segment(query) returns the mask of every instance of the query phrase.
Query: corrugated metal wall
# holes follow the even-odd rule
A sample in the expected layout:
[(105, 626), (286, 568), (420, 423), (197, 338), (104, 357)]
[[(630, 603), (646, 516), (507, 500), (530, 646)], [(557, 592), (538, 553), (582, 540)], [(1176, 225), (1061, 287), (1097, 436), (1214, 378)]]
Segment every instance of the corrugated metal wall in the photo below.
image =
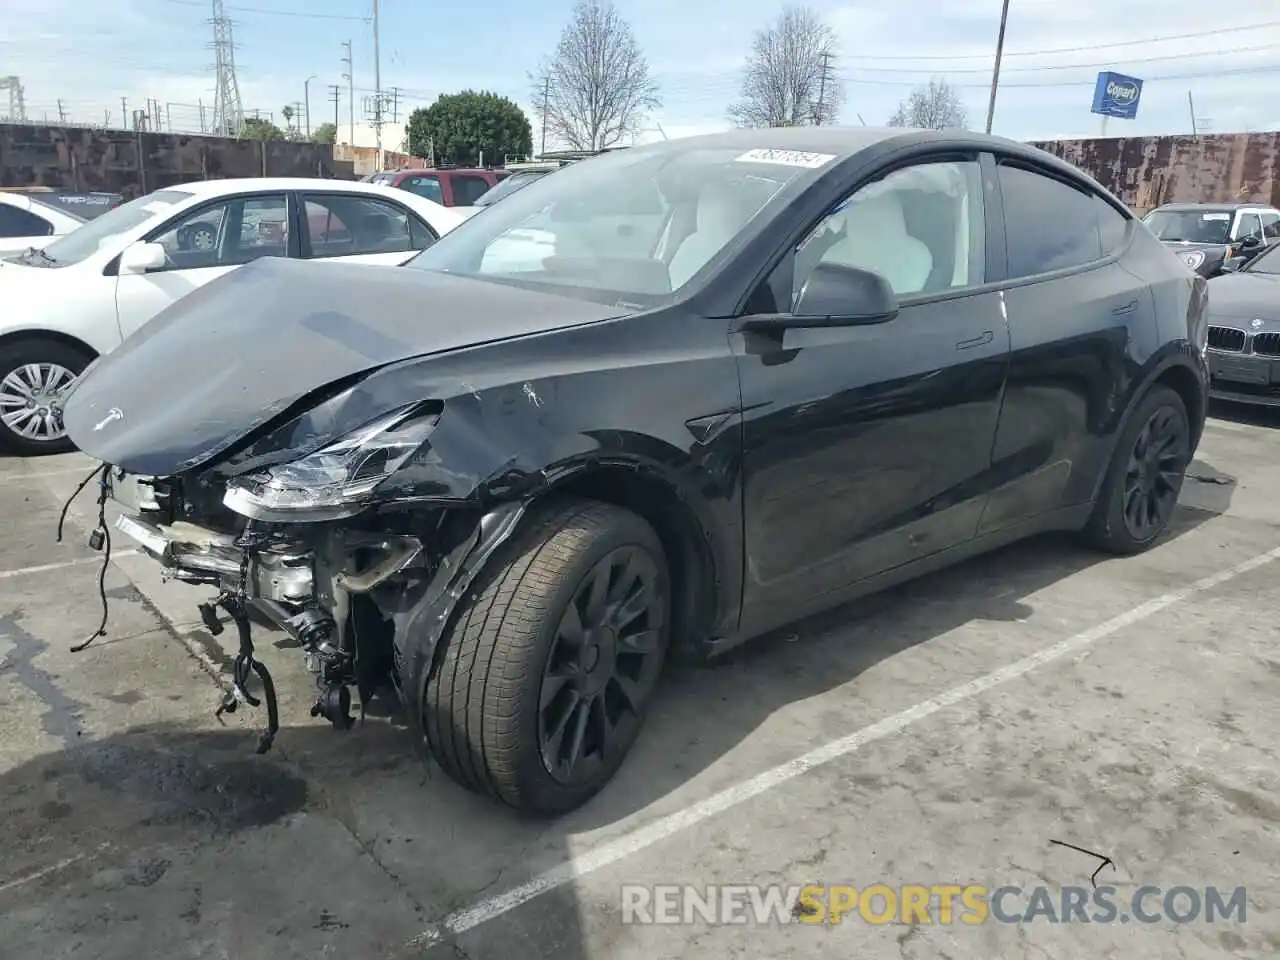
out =
[(1117, 138), (1042, 142), (1033, 144), (1083, 169), (1142, 214), (1161, 203), (1181, 201), (1200, 202), (1255, 202), (1280, 205), (1280, 187), (1277, 157), (1280, 152), (1280, 132), (1217, 135)]
[(46, 186), (83, 191), (97, 190), (123, 194), (127, 199), (167, 186), (202, 179), (266, 176), (352, 177), (351, 164), (335, 162), (330, 145), (307, 143), (267, 142), (210, 137), (45, 126), (0, 124), (0, 186)]

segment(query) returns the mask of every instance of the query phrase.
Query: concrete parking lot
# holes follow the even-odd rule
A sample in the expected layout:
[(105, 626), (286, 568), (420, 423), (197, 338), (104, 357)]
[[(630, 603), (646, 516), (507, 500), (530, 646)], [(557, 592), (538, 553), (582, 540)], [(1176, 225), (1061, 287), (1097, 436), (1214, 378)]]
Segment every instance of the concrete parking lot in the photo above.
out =
[[(104, 581), (110, 606), (108, 633), (80, 654), (69, 651), (99, 625), (98, 558), (84, 543), (96, 509), (88, 492), (72, 507), (63, 544), (53, 542), (60, 505), (92, 464), (80, 455), (0, 463), (0, 924), (0, 955), (17, 958), (369, 958), (426, 956), (552, 958), (889, 958), (1274, 957), (1280, 953), (1280, 780), (1280, 650), (1275, 625), (1280, 596), (1280, 417), (1222, 410), (1211, 420), (1170, 537), (1141, 558), (1104, 560), (1059, 537), (1025, 543), (751, 645), (714, 667), (673, 671), (634, 754), (605, 794), (559, 823), (527, 822), (465, 793), (418, 760), (398, 719), (379, 715), (341, 735), (307, 716), (312, 688), (299, 656), (259, 629), (259, 649), (282, 689), (282, 732), (269, 756), (253, 756), (258, 711), (216, 722), (217, 672), (230, 663), (233, 630), (213, 639), (197, 624), (194, 589), (160, 582), (152, 564), (119, 544)], [(1095, 923), (870, 922), (853, 913), (839, 923), (641, 924), (624, 910), (624, 885), (694, 884), (961, 885), (1086, 888), (1100, 862), (1064, 842), (1105, 855), (1097, 883), (1116, 886), (1121, 912), (1138, 887), (1247, 888), (1246, 919)]]

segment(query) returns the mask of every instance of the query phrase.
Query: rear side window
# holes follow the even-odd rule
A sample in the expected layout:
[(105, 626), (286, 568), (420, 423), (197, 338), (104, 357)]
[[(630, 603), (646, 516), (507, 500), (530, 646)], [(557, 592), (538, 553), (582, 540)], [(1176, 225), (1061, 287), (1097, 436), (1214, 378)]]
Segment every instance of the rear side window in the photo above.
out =
[(1001, 164), (998, 173), (1005, 213), (1009, 279), (1016, 279), (1087, 264), (1104, 257), (1096, 196), (1055, 179), (1014, 165)]
[(1097, 214), (1103, 256), (1109, 256), (1117, 252), (1123, 247), (1127, 233), (1129, 220), (1101, 197), (1094, 196), (1094, 203)]
[(52, 224), (40, 217), (20, 208), (7, 205), (0, 205), (0, 237), (7, 238), (40, 237), (52, 235), (53, 231)]
[(440, 204), (444, 202), (442, 187), (438, 179), (434, 176), (418, 176), (402, 181), (399, 186), (403, 189)]

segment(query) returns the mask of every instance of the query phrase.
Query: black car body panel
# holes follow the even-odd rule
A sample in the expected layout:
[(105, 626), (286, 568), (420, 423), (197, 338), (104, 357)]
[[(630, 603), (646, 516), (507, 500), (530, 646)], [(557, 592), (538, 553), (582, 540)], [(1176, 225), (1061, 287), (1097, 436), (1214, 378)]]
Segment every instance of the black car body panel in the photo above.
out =
[(1206, 278), (1214, 277), (1220, 273), (1226, 259), (1232, 255), (1233, 247), (1227, 244), (1200, 244), (1176, 241), (1160, 241), (1164, 246), (1173, 252), (1199, 275)]
[[(186, 472), (222, 454), (235, 443), (266, 426), (314, 392), (397, 361), (613, 317), (620, 309), (500, 285), (417, 271), (391, 270), (376, 266), (263, 258), (221, 277), (180, 300), (95, 364), (92, 376), (82, 379), (68, 395), (65, 417), (68, 432), (81, 449), (133, 473), (166, 476)], [(330, 437), (355, 428), (384, 412), (395, 399), (378, 387), (345, 391), (343, 405), (326, 407)], [(109, 431), (95, 429), (115, 410), (120, 416)], [(317, 446), (326, 438), (313, 423), (307, 428)]]
[[(1213, 279), (1210, 284), (1210, 323), (1208, 349), (1211, 396), (1217, 399), (1266, 406), (1280, 406), (1280, 274), (1247, 271), (1238, 273), (1229, 273)], [(1280, 254), (1269, 253), (1264, 263), (1274, 261)]]
[[(583, 290), (575, 297), (532, 291), (527, 281), (468, 279), (418, 268), (262, 262), (200, 289), (99, 361), (65, 401), (67, 431), (82, 450), (126, 471), (216, 491), (272, 468), (285, 468), (376, 418), (424, 400), (439, 405), (438, 419), (412, 455), (371, 492), (350, 525), (411, 534), (429, 546), (432, 562), (419, 580), (385, 592), (376, 601), (392, 635), (401, 693), (413, 704), (425, 695), (427, 673), (461, 599), (522, 523), (525, 512), (567, 495), (607, 501), (646, 517), (662, 539), (678, 580), (672, 613), (672, 644), (698, 653), (722, 649), (796, 618), (1041, 530), (1079, 529), (1092, 514), (1108, 465), (1132, 413), (1155, 383), (1181, 397), (1197, 444), (1205, 418), (1206, 283), (1168, 253), (1111, 194), (1067, 163), (1010, 140), (968, 133), (793, 128), (746, 130), (624, 150), (543, 178), (450, 233), (422, 256), (469, 256), (469, 242), (553, 192), (645, 157), (709, 146), (719, 150), (816, 152), (834, 157), (795, 178), (690, 279), (687, 287), (640, 304)], [(978, 253), (985, 270), (977, 281), (948, 286), (965, 260), (929, 256), (924, 283), (878, 314), (800, 318), (794, 310), (797, 266), (818, 223), (889, 174), (933, 161), (960, 165), (982, 193), (983, 235), (965, 240), (967, 255)], [(1007, 209), (997, 173), (1008, 165), (1065, 189), (1098, 213), (1093, 259), (1015, 276), (1018, 242), (1007, 225), (1028, 216), (1041, 236), (1044, 210)], [(313, 548), (317, 583), (343, 523), (301, 523)], [(891, 272), (912, 247), (874, 244)], [(455, 518), (467, 535), (436, 540), (436, 531)]]

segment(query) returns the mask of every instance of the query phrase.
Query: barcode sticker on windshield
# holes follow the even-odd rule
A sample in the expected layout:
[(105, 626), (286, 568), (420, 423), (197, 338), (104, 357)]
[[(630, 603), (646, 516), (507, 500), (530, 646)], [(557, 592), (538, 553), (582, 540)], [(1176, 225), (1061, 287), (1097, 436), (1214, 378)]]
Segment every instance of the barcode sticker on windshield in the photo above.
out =
[(830, 154), (762, 148), (750, 150), (734, 159), (738, 162), (748, 162), (774, 164), (810, 168), (818, 168), (835, 159), (835, 155)]
[(1230, 214), (1226, 213), (1204, 213), (1202, 216), (1202, 220), (1207, 221), (1224, 221), (1230, 219)]

